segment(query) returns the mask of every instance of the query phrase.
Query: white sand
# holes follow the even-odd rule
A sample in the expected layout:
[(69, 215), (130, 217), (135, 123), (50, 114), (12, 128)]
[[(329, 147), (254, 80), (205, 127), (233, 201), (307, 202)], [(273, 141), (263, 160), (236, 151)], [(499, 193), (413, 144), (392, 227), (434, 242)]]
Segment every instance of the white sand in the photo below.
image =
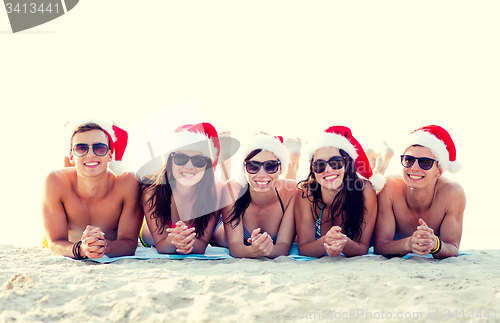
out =
[(416, 317), (402, 321), (427, 322), (437, 314), (440, 320), (455, 313), (458, 318), (449, 322), (472, 322), (466, 317), (481, 310), (483, 316), (488, 309), (490, 318), (480, 322), (500, 322), (500, 250), (472, 251), (473, 255), (441, 260), (415, 258), (404, 260), (397, 258), (389, 260), (380, 256), (332, 259), (325, 258), (309, 262), (299, 262), (285, 257), (269, 260), (230, 259), (213, 261), (193, 260), (121, 260), (108, 264), (100, 264), (62, 259), (50, 259), (48, 250), (40, 248), (22, 248), (0, 245), (0, 280), (2, 287), (0, 294), (0, 322), (18, 321), (107, 322), (174, 322), (195, 321), (279, 322), (292, 320), (311, 321), (315, 317), (324, 321), (341, 320), (345, 322), (386, 321), (389, 317), (396, 321), (398, 317)]

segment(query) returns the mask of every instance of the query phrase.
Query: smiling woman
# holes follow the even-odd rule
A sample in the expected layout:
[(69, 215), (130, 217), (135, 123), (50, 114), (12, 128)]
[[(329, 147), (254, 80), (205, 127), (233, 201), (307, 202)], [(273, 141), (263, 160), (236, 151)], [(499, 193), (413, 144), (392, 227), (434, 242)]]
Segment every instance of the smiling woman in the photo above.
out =
[[(318, 142), (311, 142), (309, 150), (310, 172), (306, 180), (299, 182), (300, 191), (295, 204), (295, 213), (299, 254), (309, 256), (320, 257), (326, 254), (330, 256), (338, 256), (342, 253), (347, 256), (355, 256), (367, 253), (375, 223), (377, 212), (377, 201), (375, 190), (381, 190), (383, 186), (383, 180), (380, 175), (373, 175), (368, 159), (362, 147), (352, 135), (349, 127), (335, 126), (327, 129)], [(359, 177), (358, 172), (370, 182)]]
[[(141, 242), (146, 246), (155, 246), (159, 253), (196, 253), (203, 254), (212, 236), (215, 226), (217, 217), (220, 213), (218, 199), (222, 194), (224, 183), (214, 181), (214, 169), (217, 165), (220, 148), (218, 136), (214, 127), (207, 122), (193, 125), (189, 124), (178, 128), (172, 138), (181, 148), (169, 154), (162, 168), (155, 174), (142, 178), (142, 203), (147, 225), (143, 224), (140, 235)], [(190, 142), (189, 149), (185, 148), (187, 142)]]
[(296, 190), (296, 184), (294, 180), (278, 179), (279, 175), (286, 172), (287, 164), (287, 152), (281, 139), (265, 134), (254, 135), (250, 142), (244, 149), (244, 160), (242, 164), (246, 176), (238, 181), (233, 179), (229, 181), (229, 186), (235, 190), (239, 198), (232, 204), (222, 209), (223, 216), (219, 223), (214, 236), (216, 243), (229, 249), (230, 254), (235, 257), (248, 258), (265, 257), (274, 258), (281, 255), (288, 255), (292, 243), (295, 235), (293, 207)]

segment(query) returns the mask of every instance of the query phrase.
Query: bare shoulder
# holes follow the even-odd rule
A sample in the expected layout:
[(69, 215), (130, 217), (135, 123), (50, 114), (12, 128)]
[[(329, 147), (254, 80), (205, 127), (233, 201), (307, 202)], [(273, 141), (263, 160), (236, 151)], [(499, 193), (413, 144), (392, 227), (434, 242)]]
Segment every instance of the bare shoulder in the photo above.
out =
[(364, 181), (363, 194), (364, 198), (370, 200), (376, 200), (376, 197), (377, 195), (375, 191), (372, 186), (371, 182), (370, 182), (366, 180), (362, 180)]
[(457, 182), (451, 180), (442, 176), (439, 179), (439, 184), (437, 188), (438, 194), (442, 194), (445, 199), (452, 198), (456, 199), (459, 198), (465, 198), (465, 192), (462, 186)]
[(70, 167), (62, 169), (53, 171), (48, 174), (45, 179), (45, 185), (46, 189), (58, 189), (67, 190), (76, 179), (76, 169)]
[(278, 179), (276, 186), (280, 194), (288, 196), (294, 196), (298, 189), (297, 188), (297, 183), (295, 180), (289, 179)]
[(125, 192), (133, 192), (137, 191), (139, 187), (139, 183), (134, 174), (130, 172), (126, 172), (122, 174), (117, 176), (113, 174), (111, 172), (107, 175), (115, 179), (115, 182), (114, 189)]
[(383, 197), (386, 196), (392, 196), (402, 191), (401, 189), (405, 184), (401, 176), (402, 175), (389, 175), (385, 177), (386, 181), (386, 182), (383, 188), (379, 193), (378, 195)]

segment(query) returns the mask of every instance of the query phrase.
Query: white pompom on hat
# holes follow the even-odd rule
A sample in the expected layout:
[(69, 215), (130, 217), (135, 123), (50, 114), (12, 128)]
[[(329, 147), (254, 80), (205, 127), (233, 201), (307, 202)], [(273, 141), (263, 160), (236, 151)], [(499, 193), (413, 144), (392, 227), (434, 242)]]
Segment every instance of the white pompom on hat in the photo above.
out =
[(403, 153), (410, 147), (414, 145), (419, 145), (430, 149), (438, 162), (438, 166), (445, 170), (455, 173), (459, 171), (462, 166), (456, 159), (456, 147), (449, 133), (443, 128), (437, 125), (430, 125), (428, 126), (422, 127), (415, 130), (410, 133), (408, 142)]
[(108, 138), (109, 142), (109, 146), (110, 150), (113, 155), (113, 160), (111, 161), (109, 166), (111, 171), (116, 175), (120, 175), (123, 174), (124, 170), (122, 159), (127, 146), (128, 140), (128, 133), (111, 122), (106, 121), (97, 119), (89, 119), (87, 120), (81, 120), (74, 124), (73, 131), (78, 127), (86, 124), (93, 123), (98, 125), (104, 131)]
[(316, 152), (316, 151), (322, 148), (334, 147), (335, 148), (344, 150), (354, 161), (357, 173), (370, 181), (374, 190), (378, 192), (385, 186), (385, 179), (383, 175), (379, 174), (373, 174), (369, 161), (361, 145), (352, 135), (350, 128), (343, 126), (332, 126), (325, 130), (318, 140), (314, 142), (309, 142), (306, 156), (310, 162)]

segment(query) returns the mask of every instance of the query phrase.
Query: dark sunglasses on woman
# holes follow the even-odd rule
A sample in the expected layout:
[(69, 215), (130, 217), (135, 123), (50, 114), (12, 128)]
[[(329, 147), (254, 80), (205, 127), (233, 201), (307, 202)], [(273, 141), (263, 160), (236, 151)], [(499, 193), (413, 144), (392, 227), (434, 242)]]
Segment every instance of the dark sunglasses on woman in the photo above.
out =
[(185, 165), (191, 160), (194, 167), (198, 168), (202, 168), (205, 167), (209, 159), (210, 158), (203, 156), (199, 155), (191, 156), (193, 157), (180, 153), (172, 153), (171, 155), (173, 158), (174, 163), (178, 166), (183, 166)]
[(325, 171), (327, 164), (329, 164), (332, 169), (337, 170), (342, 168), (345, 164), (345, 158), (341, 156), (334, 156), (327, 161), (320, 159), (315, 160), (312, 164), (312, 170), (316, 173), (321, 173)]
[(78, 157), (82, 157), (86, 155), (89, 151), (90, 147), (92, 147), (92, 149), (95, 155), (102, 157), (106, 155), (108, 153), (109, 149), (108, 145), (104, 143), (96, 143), (92, 145), (89, 145), (85, 143), (78, 143), (73, 146), (73, 153)]
[(249, 174), (257, 174), (262, 166), (267, 174), (273, 174), (277, 172), (281, 163), (279, 162), (281, 161), (274, 160), (270, 160), (262, 162), (249, 160), (251, 161), (249, 161), (244, 162), (244, 163), (246, 170)]
[(432, 168), (436, 160), (430, 158), (424, 157), (419, 158), (411, 156), (412, 155), (401, 155), (401, 160), (402, 166), (406, 167), (404, 168), (409, 168), (414, 165), (416, 159), (418, 162), (419, 167), (423, 170), (428, 170)]

